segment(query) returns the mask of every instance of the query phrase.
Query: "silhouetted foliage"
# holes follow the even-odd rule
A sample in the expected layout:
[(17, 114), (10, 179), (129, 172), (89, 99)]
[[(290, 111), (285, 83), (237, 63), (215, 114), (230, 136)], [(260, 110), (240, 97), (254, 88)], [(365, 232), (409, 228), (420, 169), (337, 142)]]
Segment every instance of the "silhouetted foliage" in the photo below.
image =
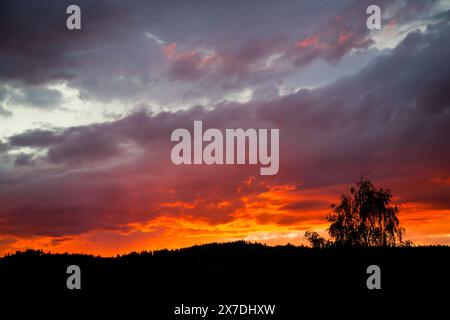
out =
[(331, 245), (331, 242), (322, 237), (316, 232), (310, 231), (306, 231), (305, 233), (305, 237), (308, 242), (310, 243), (311, 247), (316, 248), (323, 248)]
[(374, 185), (369, 181), (362, 178), (357, 184), (357, 189), (351, 188), (351, 195), (342, 195), (340, 204), (331, 206), (333, 212), (326, 217), (331, 224), (328, 231), (336, 246), (361, 246), (365, 247), (374, 246), (379, 246), (388, 247), (402, 244), (402, 237), (404, 230), (400, 227), (398, 217), (397, 219), (398, 207), (391, 205), (392, 194), (389, 190), (381, 189), (376, 189)]

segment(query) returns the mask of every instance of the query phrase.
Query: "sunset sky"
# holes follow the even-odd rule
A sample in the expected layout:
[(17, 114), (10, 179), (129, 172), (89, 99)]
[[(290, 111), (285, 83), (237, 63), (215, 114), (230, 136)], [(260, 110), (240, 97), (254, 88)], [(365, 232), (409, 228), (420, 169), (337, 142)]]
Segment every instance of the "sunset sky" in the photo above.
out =
[[(81, 252), (108, 256), (135, 251), (182, 247), (215, 241), (249, 240), (273, 244), (304, 244), (303, 232), (311, 229), (325, 236), (330, 206), (363, 176), (371, 180), (376, 186), (390, 189), (400, 209), (400, 224), (406, 228), (406, 238), (417, 244), (450, 244), (450, 1), (315, 1), (288, 0), (284, 1), (20, 1), (0, 1), (0, 255), (29, 248), (55, 252)], [(204, 128), (280, 128), (280, 169), (276, 176), (260, 176), (259, 165), (174, 165), (171, 160), (171, 132), (179, 127), (192, 130), (194, 120), (202, 120)], [(82, 13), (82, 30), (70, 32), (66, 27), (66, 7), (78, 3)], [(366, 8), (375, 3), (382, 9), (382, 30), (368, 30)]]

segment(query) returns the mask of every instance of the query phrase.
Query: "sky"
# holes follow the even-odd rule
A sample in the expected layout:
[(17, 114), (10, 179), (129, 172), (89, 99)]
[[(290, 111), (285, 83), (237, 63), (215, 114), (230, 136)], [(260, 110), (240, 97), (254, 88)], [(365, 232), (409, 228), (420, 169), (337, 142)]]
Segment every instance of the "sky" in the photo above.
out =
[[(326, 237), (328, 224), (325, 218), (332, 205), (362, 177), (370, 179), (376, 186), (390, 189), (400, 210), (399, 218), (408, 239), (417, 244), (450, 244), (450, 2), (434, 0), (384, 1), (265, 1), (75, 1), (81, 9), (81, 30), (66, 29), (66, 9), (73, 1), (4, 1), (0, 5), (0, 255), (31, 248), (54, 252), (79, 252), (109, 256), (134, 251), (175, 248), (217, 241), (247, 240), (272, 244), (305, 244), (304, 231), (313, 229)], [(202, 120), (204, 128), (267, 128), (280, 130), (280, 167), (277, 175), (261, 176), (257, 165), (174, 165), (171, 160), (171, 132), (179, 127), (192, 130), (194, 120)], [(382, 9), (381, 30), (368, 30), (366, 8), (374, 3)]]

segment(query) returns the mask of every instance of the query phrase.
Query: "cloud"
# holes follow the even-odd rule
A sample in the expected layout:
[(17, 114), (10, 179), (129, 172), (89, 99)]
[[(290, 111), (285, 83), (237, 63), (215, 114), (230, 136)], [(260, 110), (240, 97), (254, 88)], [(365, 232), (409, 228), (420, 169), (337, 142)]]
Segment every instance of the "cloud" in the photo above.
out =
[(25, 166), (32, 165), (33, 163), (32, 159), (34, 155), (30, 154), (26, 154), (22, 153), (16, 157), (14, 164), (17, 166)]
[(2, 106), (0, 104), (0, 116), (5, 117), (10, 117), (12, 116), (12, 112), (8, 110), (7, 110)]
[(56, 163), (82, 164), (86, 162), (91, 162), (101, 160), (120, 155), (119, 140), (115, 137), (111, 131), (104, 132), (99, 128), (86, 126), (67, 131), (62, 136), (63, 142), (52, 146), (48, 149), (47, 156), (47, 160), (52, 163)]
[(12, 116), (12, 112), (4, 108), (3, 103), (5, 99), (6, 101), (7, 91), (6, 87), (2, 86), (0, 86), (0, 116), (4, 117), (8, 117)]
[[(354, 49), (365, 49), (372, 43), (365, 25), (365, 1), (287, 1), (281, 4), (270, 1), (248, 1), (244, 3), (197, 1), (194, 5), (179, 1), (155, 1), (151, 3), (137, 1), (126, 5), (120, 1), (81, 1), (77, 3), (82, 10), (82, 30), (76, 33), (65, 28), (65, 10), (71, 1), (41, 1), (39, 6), (25, 1), (5, 0), (0, 5), (0, 19), (5, 27), (0, 30), (3, 45), (0, 51), (0, 79), (22, 92), (14, 102), (25, 102), (32, 106), (49, 108), (58, 106), (61, 101), (58, 92), (45, 86), (63, 82), (70, 88), (79, 90), (81, 96), (106, 102), (117, 100), (128, 103), (141, 103), (150, 99), (161, 105), (177, 105), (182, 97), (174, 95), (174, 85), (181, 91), (195, 90), (214, 101), (220, 101), (229, 92), (245, 87), (257, 87), (279, 80), (280, 76), (292, 73), (318, 59), (335, 63)], [(411, 2), (416, 6), (400, 2), (398, 10), (393, 10), (393, 16), (406, 8), (413, 7), (405, 17), (396, 17), (400, 24), (420, 16), (432, 6), (432, 1)], [(308, 39), (313, 39), (315, 44), (306, 47), (302, 45)], [(386, 9), (393, 7), (393, 1), (382, 2)], [(164, 48), (172, 48), (172, 56), (168, 58)], [(341, 13), (338, 20), (335, 12)]]
[(10, 137), (9, 140), (9, 144), (12, 148), (17, 147), (24, 147), (39, 148), (48, 147), (55, 144), (59, 143), (63, 141), (63, 136), (57, 132), (52, 131), (48, 130), (37, 129), (35, 130), (29, 130), (23, 133), (18, 134)]
[(31, 86), (27, 86), (22, 88), (16, 89), (14, 93), (10, 95), (9, 103), (13, 104), (17, 104), (24, 105), (32, 107), (48, 109), (54, 108), (60, 106), (62, 101), (62, 93), (55, 89), (51, 89), (40, 87)]
[(379, 1), (378, 3), (371, 1), (356, 1), (345, 7), (335, 15), (331, 16), (311, 33), (297, 40), (295, 49), (287, 51), (287, 55), (294, 59), (295, 65), (301, 67), (309, 64), (316, 59), (322, 59), (332, 63), (336, 63), (345, 55), (356, 50), (364, 50), (377, 43), (373, 38), (374, 34), (366, 27), (366, 20), (368, 15), (362, 14), (369, 5), (378, 4), (383, 12), (383, 19), (382, 24), (391, 28), (395, 26), (406, 25), (413, 21), (417, 22), (427, 18), (438, 1), (434, 0), (428, 1)]

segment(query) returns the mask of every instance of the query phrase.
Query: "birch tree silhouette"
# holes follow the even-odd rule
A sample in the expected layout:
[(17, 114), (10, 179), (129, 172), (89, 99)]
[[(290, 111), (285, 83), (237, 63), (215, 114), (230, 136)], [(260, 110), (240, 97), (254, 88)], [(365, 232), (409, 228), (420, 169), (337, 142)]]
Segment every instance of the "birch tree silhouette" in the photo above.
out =
[(368, 180), (362, 178), (357, 184), (357, 188), (351, 188), (350, 195), (343, 195), (339, 204), (331, 206), (332, 212), (326, 218), (331, 224), (328, 230), (329, 235), (333, 239), (336, 246), (361, 246), (365, 247), (372, 246), (381, 246), (386, 247), (395, 246), (403, 243), (402, 240), (404, 229), (400, 227), (397, 215), (399, 211), (397, 206), (391, 205), (392, 195), (389, 189), (376, 189), (374, 185)]

